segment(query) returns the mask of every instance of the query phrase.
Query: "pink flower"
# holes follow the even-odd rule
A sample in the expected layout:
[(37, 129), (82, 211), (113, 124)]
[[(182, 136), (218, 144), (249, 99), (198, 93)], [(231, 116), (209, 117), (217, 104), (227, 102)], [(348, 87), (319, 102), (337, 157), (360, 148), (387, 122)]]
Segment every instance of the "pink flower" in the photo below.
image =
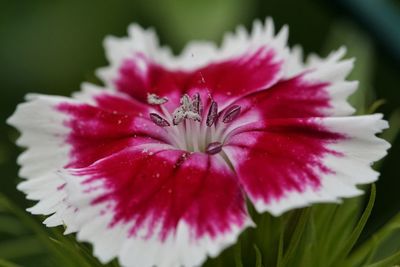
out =
[(353, 66), (353, 60), (341, 60), (346, 50), (340, 49), (324, 59), (313, 56), (304, 64), (300, 47), (289, 49), (286, 42), (288, 32), (286, 26), (275, 36), (273, 22), (268, 19), (264, 25), (256, 21), (250, 34), (241, 28), (225, 37), (221, 49), (204, 42), (190, 43), (179, 56), (173, 56), (168, 48), (159, 46), (155, 32), (132, 25), (126, 38), (106, 37), (105, 46), (110, 65), (98, 71), (105, 88), (84, 82), (82, 89), (71, 98), (41, 95), (27, 95), (27, 102), (20, 105), (8, 122), (22, 132), (18, 144), (28, 148), (19, 158), (20, 176), (26, 179), (17, 186), (30, 199), (39, 201), (29, 212), (49, 216), (44, 223), (48, 226), (66, 225), (66, 233), (77, 232), (78, 240), (92, 242), (95, 254), (103, 263), (117, 257), (123, 266), (151, 267), (199, 266), (210, 256), (215, 257), (226, 247), (234, 243), (244, 228), (255, 225), (247, 213), (245, 197), (249, 199), (259, 213), (267, 211), (276, 216), (288, 210), (320, 202), (337, 202), (344, 197), (353, 197), (363, 193), (355, 185), (374, 182), (379, 174), (371, 169), (371, 163), (383, 157), (390, 145), (374, 135), (388, 126), (381, 115), (351, 116), (354, 110), (345, 99), (356, 90), (357, 82), (344, 81)]

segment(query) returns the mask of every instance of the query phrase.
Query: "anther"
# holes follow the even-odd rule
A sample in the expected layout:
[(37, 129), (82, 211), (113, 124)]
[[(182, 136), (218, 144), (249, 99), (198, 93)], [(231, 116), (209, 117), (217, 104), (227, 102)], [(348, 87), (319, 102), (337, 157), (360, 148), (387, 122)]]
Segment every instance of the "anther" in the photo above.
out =
[(180, 101), (181, 106), (184, 110), (185, 111), (190, 111), (192, 109), (192, 105), (190, 97), (187, 94), (183, 95), (183, 96)]
[(229, 123), (231, 122), (239, 116), (241, 109), (241, 107), (237, 105), (234, 105), (230, 107), (225, 111), (222, 121), (225, 123)]
[(185, 112), (182, 106), (178, 108), (173, 112), (173, 124), (176, 125), (177, 125), (185, 119)]
[(166, 103), (168, 100), (168, 98), (164, 97), (159, 97), (158, 95), (150, 93), (148, 93), (147, 96), (147, 101), (149, 104), (156, 105), (160, 105)]
[(206, 149), (206, 153), (212, 155), (216, 154), (222, 151), (222, 145), (223, 147), (222, 143), (218, 142), (213, 142), (209, 144)]
[(201, 117), (199, 113), (199, 111), (201, 108), (201, 102), (199, 94), (194, 95), (193, 100), (192, 100), (189, 95), (185, 94), (186, 95), (183, 95), (180, 101), (181, 106), (177, 107), (173, 113), (173, 125), (177, 125), (186, 119), (190, 119), (196, 121), (201, 121)]
[(194, 112), (200, 115), (201, 117), (203, 109), (203, 108), (201, 100), (200, 95), (201, 94), (197, 93), (193, 96), (192, 106), (193, 104), (193, 112)]
[(192, 119), (192, 120), (200, 122), (201, 120), (201, 118), (199, 114), (195, 112), (191, 111), (189, 111), (185, 113), (185, 118)]
[(210, 127), (213, 125), (217, 118), (218, 112), (218, 107), (217, 102), (213, 101), (212, 100), (208, 113), (206, 123), (207, 126)]
[(165, 127), (170, 126), (170, 123), (166, 120), (157, 114), (155, 113), (150, 113), (150, 119), (157, 125), (161, 127)]

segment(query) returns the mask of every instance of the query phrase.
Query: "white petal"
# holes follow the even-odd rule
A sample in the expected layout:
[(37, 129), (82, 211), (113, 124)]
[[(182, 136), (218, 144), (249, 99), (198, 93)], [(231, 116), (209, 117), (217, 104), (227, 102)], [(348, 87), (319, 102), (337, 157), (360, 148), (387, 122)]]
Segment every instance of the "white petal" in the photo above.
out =
[(347, 102), (347, 98), (354, 93), (358, 86), (358, 81), (346, 81), (345, 79), (353, 69), (354, 59), (343, 59), (346, 52), (346, 48), (342, 47), (332, 53), (326, 58), (322, 58), (312, 53), (308, 58), (306, 63), (303, 62), (302, 50), (300, 46), (295, 46), (290, 52), (290, 56), (286, 62), (284, 75), (287, 79), (304, 73), (303, 81), (316, 82), (326, 82), (330, 84), (325, 89), (329, 95), (331, 107), (328, 116), (345, 116), (352, 115), (356, 110)]
[[(185, 47), (180, 55), (176, 56), (172, 55), (171, 50), (167, 47), (161, 47), (156, 35), (152, 29), (143, 29), (139, 26), (135, 24), (131, 25), (128, 29), (129, 36), (123, 38), (107, 37), (104, 42), (107, 57), (110, 63), (109, 67), (100, 68), (97, 72), (98, 75), (109, 88), (114, 88), (113, 81), (117, 76), (117, 71), (124, 60), (131, 58), (135, 55), (141, 55), (155, 63), (160, 65), (167, 69), (178, 70), (193, 70), (207, 65), (214, 62), (218, 62), (242, 55), (247, 52), (253, 51), (263, 47), (268, 47), (274, 50), (276, 55), (275, 61), (285, 61), (289, 56), (289, 50), (287, 46), (288, 27), (284, 26), (280, 32), (275, 36), (273, 23), (271, 19), (267, 19), (264, 25), (258, 21), (255, 22), (251, 34), (242, 26), (238, 27), (235, 33), (230, 33), (226, 34), (220, 48), (216, 46), (213, 42), (203, 41), (195, 41), (191, 42)], [(142, 59), (135, 57), (136, 63)], [(144, 69), (147, 62), (143, 62)]]
[(343, 154), (343, 156), (331, 155), (326, 156), (323, 160), (323, 165), (329, 168), (333, 173), (327, 174), (321, 173), (321, 185), (317, 191), (311, 187), (302, 192), (293, 191), (285, 193), (285, 196), (278, 200), (273, 200), (267, 204), (261, 200), (254, 205), (259, 212), (268, 211), (274, 215), (278, 216), (285, 212), (294, 208), (308, 206), (314, 203), (341, 202), (342, 198), (354, 197), (363, 193), (356, 185), (371, 183), (377, 180), (379, 173), (372, 169), (372, 163), (384, 157), (390, 147), (389, 143), (375, 136), (388, 126), (387, 122), (383, 120), (381, 114), (374, 115), (340, 118), (320, 118), (320, 123), (333, 132), (345, 134), (348, 138), (335, 144), (330, 144), (329, 148)]
[[(121, 265), (127, 267), (174, 267), (178, 266), (187, 267), (201, 266), (208, 256), (215, 257), (225, 248), (235, 243), (240, 233), (246, 228), (255, 225), (248, 216), (246, 220), (242, 226), (232, 225), (231, 229), (225, 233), (216, 235), (212, 237), (207, 234), (200, 237), (193, 238), (193, 229), (184, 220), (180, 220), (173, 235), (168, 235), (165, 241), (160, 239), (159, 231), (159, 227), (155, 225), (150, 237), (147, 229), (142, 228), (133, 236), (129, 234), (135, 221), (127, 223), (120, 223), (110, 228), (110, 224), (113, 220), (114, 214), (111, 212), (103, 212), (110, 209), (110, 203), (97, 203), (93, 205), (93, 201), (103, 194), (106, 188), (101, 180), (95, 181), (97, 185), (86, 183), (82, 183), (89, 177), (72, 175), (68, 170), (61, 173), (67, 182), (66, 188), (68, 195), (68, 202), (80, 209), (75, 214), (74, 224), (79, 228), (77, 235), (78, 240), (90, 242), (93, 246), (94, 254), (102, 263), (106, 263), (117, 257)], [(94, 190), (87, 190), (90, 188), (97, 188)]]
[[(68, 163), (68, 158), (69, 148), (64, 140), (68, 130), (64, 125), (65, 115), (55, 110), (55, 106), (59, 103), (70, 100), (68, 98), (37, 95), (33, 94), (26, 96), (28, 102), (18, 105), (17, 109), (13, 115), (6, 122), (16, 128), (22, 133), (16, 144), (28, 148), (18, 157), (18, 163), (21, 167), (19, 173), (20, 177), (27, 179), (18, 185), (18, 189), (27, 194), (27, 198), (40, 201), (35, 205), (27, 210), (34, 214), (50, 215), (68, 209), (68, 205), (64, 202), (65, 196), (65, 192), (62, 186), (66, 182), (58, 175), (57, 171)], [(51, 226), (63, 225), (63, 220), (58, 214), (50, 216), (47, 220)]]

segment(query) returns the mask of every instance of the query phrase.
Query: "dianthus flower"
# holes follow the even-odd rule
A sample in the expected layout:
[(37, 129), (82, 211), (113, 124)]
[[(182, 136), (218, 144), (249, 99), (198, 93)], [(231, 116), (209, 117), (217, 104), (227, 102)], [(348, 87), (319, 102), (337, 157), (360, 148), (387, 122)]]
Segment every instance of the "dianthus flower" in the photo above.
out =
[(344, 197), (353, 197), (363, 193), (355, 185), (374, 182), (378, 176), (370, 165), (384, 156), (389, 145), (374, 135), (388, 126), (381, 115), (351, 116), (354, 110), (345, 99), (356, 90), (358, 82), (344, 80), (353, 67), (353, 60), (342, 60), (346, 50), (340, 49), (324, 59), (312, 55), (304, 64), (300, 47), (290, 49), (287, 45), (288, 30), (285, 26), (276, 35), (271, 19), (264, 23), (256, 22), (250, 34), (241, 28), (225, 37), (220, 48), (206, 42), (190, 42), (179, 56), (173, 56), (168, 48), (159, 46), (155, 33), (135, 25), (129, 27), (127, 38), (108, 37), (105, 41), (106, 54), (111, 65), (97, 71), (105, 86), (83, 83), (81, 91), (73, 94), (72, 98), (32, 94), (27, 96), (27, 103), (20, 104), (8, 122), (22, 132), (17, 144), (28, 148), (19, 158), (20, 176), (25, 179), (18, 187), (29, 199), (39, 201), (29, 212), (49, 216), (44, 222), (48, 227), (65, 225), (67, 233), (77, 232), (77, 239), (93, 243), (95, 255), (104, 263), (117, 257), (122, 266), (155, 267), (200, 266), (209, 256), (215, 257), (225, 248), (234, 243), (244, 228), (255, 225), (247, 212), (246, 197), (259, 213), (268, 212), (277, 216), (288, 210), (320, 202), (337, 202)]

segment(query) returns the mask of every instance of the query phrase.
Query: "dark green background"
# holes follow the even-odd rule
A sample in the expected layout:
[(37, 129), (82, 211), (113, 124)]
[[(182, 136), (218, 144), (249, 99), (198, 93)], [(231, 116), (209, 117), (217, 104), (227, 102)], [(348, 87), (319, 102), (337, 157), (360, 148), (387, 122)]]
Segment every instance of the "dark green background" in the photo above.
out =
[[(8, 1), (0, 0), (0, 85), (1, 89), (0, 108), (0, 191), (24, 209), (32, 204), (25, 201), (23, 195), (15, 189), (19, 179), (17, 175), (16, 157), (20, 151), (13, 143), (18, 133), (4, 123), (7, 117), (11, 115), (18, 103), (23, 101), (23, 96), (29, 92), (68, 95), (79, 88), (80, 83), (84, 81), (97, 81), (93, 73), (96, 68), (106, 65), (102, 43), (103, 37), (109, 34), (123, 36), (129, 23), (136, 22), (145, 27), (151, 26), (156, 29), (163, 44), (171, 45), (177, 54), (188, 40), (197, 39), (208, 39), (219, 42), (224, 32), (232, 30), (241, 23), (248, 28), (256, 17), (262, 20), (267, 16), (272, 16), (278, 27), (288, 23), (290, 27), (290, 44), (301, 44), (306, 52), (316, 52), (326, 55), (329, 50), (337, 48), (342, 44), (349, 45), (349, 56), (356, 56), (358, 60), (353, 78), (361, 79), (360, 94), (352, 100), (362, 109), (371, 105), (374, 99), (385, 99), (386, 103), (378, 109), (387, 119), (394, 118), (394, 128), (398, 128), (400, 117), (393, 115), (400, 106), (400, 1), (345, 0), (341, 1), (275, 0), (266, 1), (256, 0), (200, 0), (194, 1), (172, 0), (124, 1), (120, 0), (106, 1), (50, 1)], [(378, 190), (377, 201), (368, 227), (369, 231), (378, 227), (400, 209), (400, 199), (399, 195), (400, 181), (398, 166), (400, 162), (400, 139), (396, 138), (390, 153), (381, 166), (382, 176), (377, 184)], [(8, 238), (0, 231), (0, 243)], [(391, 135), (396, 135), (396, 129), (391, 129)], [(368, 95), (364, 99), (359, 95)]]

